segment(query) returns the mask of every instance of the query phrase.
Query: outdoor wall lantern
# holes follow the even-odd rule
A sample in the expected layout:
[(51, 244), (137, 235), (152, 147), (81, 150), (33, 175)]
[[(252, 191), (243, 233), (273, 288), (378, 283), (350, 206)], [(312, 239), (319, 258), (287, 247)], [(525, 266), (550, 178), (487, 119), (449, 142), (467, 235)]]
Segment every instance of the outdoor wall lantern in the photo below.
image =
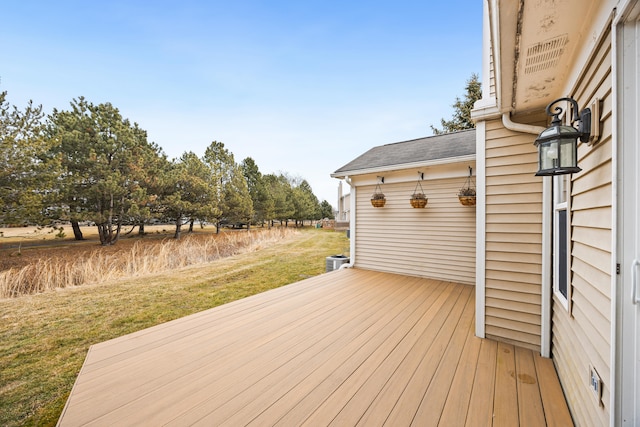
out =
[[(565, 97), (554, 100), (546, 108), (546, 114), (553, 117), (551, 126), (540, 133), (534, 143), (538, 147), (539, 161), (539, 169), (535, 176), (552, 176), (580, 172), (581, 168), (577, 166), (577, 139), (585, 143), (589, 140), (591, 125), (591, 110), (587, 108), (579, 112), (578, 104), (573, 98)], [(564, 110), (557, 105), (552, 114), (551, 109), (552, 105), (562, 101), (569, 101), (573, 115), (570, 126), (562, 125), (560, 117)], [(578, 129), (574, 128), (573, 124), (579, 120)]]

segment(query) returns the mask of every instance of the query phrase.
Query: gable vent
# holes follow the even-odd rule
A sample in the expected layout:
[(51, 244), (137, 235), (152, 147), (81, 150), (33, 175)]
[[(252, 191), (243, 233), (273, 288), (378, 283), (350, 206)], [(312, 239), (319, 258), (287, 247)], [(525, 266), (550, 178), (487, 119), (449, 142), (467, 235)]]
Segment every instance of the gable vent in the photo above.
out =
[(564, 35), (538, 43), (529, 47), (526, 52), (525, 67), (525, 74), (530, 74), (549, 69), (555, 67), (564, 51), (564, 48), (568, 42), (568, 35), (564, 33)]

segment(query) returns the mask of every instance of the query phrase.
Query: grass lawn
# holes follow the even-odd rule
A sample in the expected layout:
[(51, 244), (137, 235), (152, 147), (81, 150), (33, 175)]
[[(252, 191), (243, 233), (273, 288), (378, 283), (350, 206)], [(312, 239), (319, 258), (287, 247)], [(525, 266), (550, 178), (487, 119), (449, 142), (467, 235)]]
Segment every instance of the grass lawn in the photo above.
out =
[(201, 266), (189, 267), (165, 273), (92, 286), (69, 288), (37, 295), (0, 300), (0, 426), (31, 425), (45, 426), (55, 425), (73, 385), (90, 345), (300, 280), (325, 272), (325, 256), (348, 252), (349, 243), (344, 233), (313, 229), (306, 229), (284, 241), (255, 252), (238, 255)]

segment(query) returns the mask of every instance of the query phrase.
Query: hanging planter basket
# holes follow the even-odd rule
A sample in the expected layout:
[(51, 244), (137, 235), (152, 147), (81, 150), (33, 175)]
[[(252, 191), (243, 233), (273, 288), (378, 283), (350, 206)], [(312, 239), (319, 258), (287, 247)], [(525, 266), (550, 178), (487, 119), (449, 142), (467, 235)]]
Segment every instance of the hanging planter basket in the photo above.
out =
[(373, 207), (378, 208), (384, 207), (386, 203), (386, 199), (384, 194), (381, 191), (379, 184), (377, 184), (374, 192), (372, 196), (371, 197), (371, 203)]
[(476, 204), (476, 196), (474, 195), (460, 195), (459, 193), (458, 197), (460, 202), (463, 206), (475, 206)]
[(386, 199), (383, 193), (374, 193), (371, 198), (371, 202), (372, 206), (377, 208), (384, 207), (386, 203)]
[(421, 185), (420, 181), (418, 181), (413, 193), (410, 199), (410, 203), (413, 208), (425, 208), (427, 204), (428, 200), (425, 194)]
[(475, 183), (472, 177), (472, 169), (473, 168), (469, 167), (469, 176), (468, 176), (464, 187), (460, 189), (458, 193), (458, 197), (460, 202), (463, 206), (476, 206), (476, 194)]
[(414, 194), (410, 200), (410, 203), (413, 208), (425, 208), (427, 204), (428, 200), (424, 194)]

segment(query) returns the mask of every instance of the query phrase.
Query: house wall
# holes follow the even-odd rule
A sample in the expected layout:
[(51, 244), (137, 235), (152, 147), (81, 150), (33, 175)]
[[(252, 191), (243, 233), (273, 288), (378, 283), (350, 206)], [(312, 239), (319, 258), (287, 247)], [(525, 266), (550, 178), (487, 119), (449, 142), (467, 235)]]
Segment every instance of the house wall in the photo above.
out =
[(418, 169), (385, 173), (381, 189), (387, 200), (384, 208), (374, 208), (369, 201), (375, 189), (376, 176), (365, 176), (351, 179), (357, 187), (356, 198), (356, 246), (355, 266), (361, 268), (444, 280), (468, 284), (475, 284), (475, 207), (462, 206), (457, 199), (458, 190), (465, 184), (469, 166), (475, 167), (474, 163), (443, 165), (420, 169), (425, 175), (421, 185), (429, 200), (425, 208), (411, 208), (409, 200), (417, 184)]
[(340, 221), (349, 222), (350, 220), (350, 197), (351, 197), (349, 193), (341, 196), (338, 200), (338, 211), (336, 216), (336, 220)]
[[(554, 295), (552, 325), (552, 355), (575, 421), (579, 425), (609, 425), (611, 389), (611, 317), (612, 247), (612, 136), (613, 118), (612, 114), (611, 35), (608, 24), (594, 53), (586, 65), (573, 93), (581, 109), (590, 106), (595, 98), (602, 99), (602, 110), (600, 128), (602, 135), (599, 141), (592, 146), (582, 142), (578, 147), (579, 164), (583, 171), (572, 176), (571, 221), (571, 268), (570, 311), (566, 310)], [(588, 386), (590, 364), (594, 367), (603, 381), (603, 397), (598, 402)]]
[(542, 235), (542, 180), (534, 175), (537, 170), (537, 153), (533, 143), (535, 136), (511, 131), (504, 127), (501, 120), (486, 121), (485, 132), (486, 219), (485, 224), (485, 337), (495, 339), (540, 351), (541, 332)]

